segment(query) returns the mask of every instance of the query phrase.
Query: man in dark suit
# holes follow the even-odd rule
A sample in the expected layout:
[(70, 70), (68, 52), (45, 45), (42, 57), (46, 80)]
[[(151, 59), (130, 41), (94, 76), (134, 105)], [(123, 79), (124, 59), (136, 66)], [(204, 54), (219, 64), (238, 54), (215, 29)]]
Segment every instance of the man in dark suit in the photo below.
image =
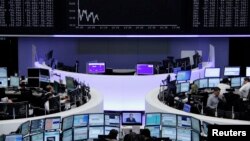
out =
[(130, 113), (128, 118), (126, 118), (126, 122), (136, 122), (135, 118), (134, 118), (132, 113)]

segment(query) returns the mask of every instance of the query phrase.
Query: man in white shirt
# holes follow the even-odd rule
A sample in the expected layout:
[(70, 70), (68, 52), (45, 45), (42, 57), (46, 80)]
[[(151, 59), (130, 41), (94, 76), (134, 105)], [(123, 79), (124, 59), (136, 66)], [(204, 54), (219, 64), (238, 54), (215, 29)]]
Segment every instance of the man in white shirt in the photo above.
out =
[(231, 88), (230, 85), (230, 80), (229, 82), (228, 78), (223, 78), (223, 80), (216, 86), (220, 88), (220, 92), (219, 97), (221, 99), (225, 102), (225, 99), (223, 94), (228, 92), (226, 90), (226, 89), (230, 89)]
[(243, 85), (239, 90), (239, 94), (241, 98), (247, 98), (250, 88), (250, 79), (247, 77), (245, 77), (244, 80), (244, 84)]

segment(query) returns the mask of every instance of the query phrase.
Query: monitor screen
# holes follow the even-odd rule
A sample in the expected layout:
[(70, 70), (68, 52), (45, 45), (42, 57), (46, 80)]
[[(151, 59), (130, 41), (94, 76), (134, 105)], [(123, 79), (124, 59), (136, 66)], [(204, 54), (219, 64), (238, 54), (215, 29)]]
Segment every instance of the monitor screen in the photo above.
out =
[(154, 68), (153, 64), (137, 64), (136, 69), (137, 74), (140, 75), (150, 75), (154, 74)]
[(181, 72), (181, 67), (176, 67), (174, 68), (173, 69), (173, 73), (177, 74), (180, 70)]
[(15, 134), (11, 135), (6, 135), (5, 137), (5, 141), (22, 141), (23, 137), (22, 135), (18, 134)]
[(220, 78), (209, 78), (208, 81), (208, 87), (211, 88), (217, 87), (220, 82)]
[(72, 128), (73, 124), (73, 116), (70, 116), (66, 117), (62, 119), (63, 123), (62, 130), (66, 130), (67, 129)]
[(104, 125), (104, 114), (89, 114), (89, 125), (92, 126)]
[(88, 63), (88, 67), (87, 65), (88, 69), (88, 73), (92, 74), (105, 73), (106, 67), (105, 68), (105, 63), (101, 62), (99, 63)]
[(199, 79), (196, 80), (195, 79), (193, 83), (198, 87), (199, 87)]
[(39, 82), (40, 84), (39, 78), (28, 78), (28, 86), (31, 87), (40, 87)]
[(32, 120), (31, 122), (30, 133), (32, 133), (43, 132), (44, 128), (44, 119), (39, 119), (35, 120)]
[(201, 88), (207, 88), (208, 86), (208, 79), (199, 79), (199, 83), (198, 87)]
[(40, 72), (39, 68), (28, 68), (28, 77), (39, 77), (40, 76)]
[(24, 136), (28, 134), (29, 134), (30, 125), (30, 121), (28, 121), (26, 122), (21, 124), (21, 134)]
[(241, 77), (235, 77), (231, 78), (231, 87), (240, 87), (241, 85)]
[(192, 111), (191, 110), (191, 105), (185, 103), (183, 107), (183, 111), (188, 112)]
[(60, 132), (59, 131), (55, 131), (53, 132), (45, 132), (44, 135), (44, 141), (60, 141)]
[(200, 133), (201, 131), (201, 125), (200, 120), (195, 118), (191, 117), (191, 126), (194, 131), (195, 129), (195, 131)]
[(160, 125), (161, 123), (161, 114), (159, 113), (147, 113), (146, 116), (146, 123), (147, 127), (149, 125)]
[(120, 126), (120, 115), (112, 114), (105, 114), (105, 125), (108, 126)]
[(142, 112), (139, 112), (134, 111), (130, 112), (122, 112), (122, 125), (142, 125)]
[(44, 69), (40, 68), (40, 75), (46, 76), (50, 76), (49, 70), (48, 69)]
[(13, 76), (11, 76), (10, 79), (10, 86), (13, 87), (19, 87), (19, 82), (20, 84), (19, 80), (20, 81), (19, 77)]
[(212, 124), (204, 121), (202, 122), (203, 126), (203, 131), (205, 135), (208, 135), (208, 126)]
[(30, 141), (43, 141), (44, 137), (44, 133), (42, 132), (40, 133), (31, 135), (30, 139), (32, 140)]
[(72, 132), (74, 130), (71, 129), (69, 129), (62, 132), (62, 141), (73, 141), (73, 137)]
[(82, 114), (80, 115), (74, 115), (74, 122), (73, 126), (75, 127), (80, 126), (87, 126), (88, 124), (89, 119), (89, 115), (87, 114)]
[(205, 68), (205, 75), (204, 73), (205, 77), (220, 77), (220, 68)]
[(176, 84), (176, 91), (177, 95), (179, 93), (181, 93), (181, 83), (177, 83), (179, 84)]
[(27, 137), (23, 137), (23, 141), (30, 141), (30, 136), (25, 136)]
[(7, 67), (0, 67), (0, 77), (7, 77)]
[(189, 92), (190, 88), (190, 83), (189, 82), (185, 82), (183, 83), (179, 83), (181, 84), (181, 88), (180, 92)]
[(177, 126), (177, 116), (174, 114), (170, 114), (164, 113), (166, 114), (162, 114), (162, 125), (165, 126)]
[(89, 127), (89, 139), (97, 139), (98, 137), (98, 135), (104, 135), (104, 128), (102, 127)]
[(177, 76), (176, 80), (177, 78), (177, 81), (185, 81), (190, 80), (191, 75), (191, 71), (189, 70), (187, 71), (178, 71)]
[(74, 78), (66, 76), (65, 78), (66, 80), (66, 87), (68, 90), (72, 90), (75, 89), (74, 80)]
[(191, 132), (192, 134), (192, 141), (200, 141), (200, 134), (197, 132), (193, 131)]
[(177, 117), (177, 121), (178, 127), (191, 127), (191, 117), (184, 116), (178, 115)]
[(239, 76), (240, 74), (240, 67), (225, 67), (224, 70), (224, 76)]
[(74, 140), (84, 140), (88, 139), (88, 128), (86, 127), (77, 127), (79, 128), (74, 128), (74, 137), (73, 135)]
[(108, 135), (110, 131), (110, 130), (114, 129), (118, 131), (119, 134), (120, 128), (118, 127), (106, 126), (104, 127), (105, 133), (105, 135)]
[(177, 128), (177, 140), (180, 141), (191, 141), (191, 130), (189, 129), (181, 128)]
[(249, 77), (250, 75), (250, 67), (246, 67), (246, 76)]
[(146, 129), (150, 129), (149, 130), (152, 138), (153, 137), (159, 138), (160, 136), (160, 126), (145, 126)]
[(45, 130), (55, 130), (60, 129), (60, 127), (61, 117), (52, 117), (50, 118), (46, 118), (45, 121)]
[(3, 88), (7, 88), (8, 86), (8, 78), (6, 77), (0, 77), (0, 89), (2, 87)]
[(161, 134), (162, 138), (168, 138), (172, 140), (176, 140), (177, 135), (176, 131), (177, 132), (175, 127), (162, 127), (162, 136)]

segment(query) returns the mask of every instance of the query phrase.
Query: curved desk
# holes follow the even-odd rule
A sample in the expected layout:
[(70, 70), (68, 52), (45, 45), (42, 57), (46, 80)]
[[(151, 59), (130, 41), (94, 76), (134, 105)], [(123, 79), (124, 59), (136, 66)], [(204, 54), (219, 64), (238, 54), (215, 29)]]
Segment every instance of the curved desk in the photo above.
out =
[(88, 102), (81, 106), (70, 110), (57, 113), (43, 116), (40, 116), (28, 118), (19, 119), (9, 120), (4, 120), (0, 121), (0, 134), (8, 134), (11, 132), (16, 131), (20, 124), (26, 122), (24, 121), (39, 119), (50, 117), (62, 116), (61, 117), (61, 118), (75, 114), (88, 113), (103, 113), (103, 97), (96, 91), (92, 89), (91, 88), (90, 96), (91, 94), (91, 98)]
[(190, 113), (185, 112), (171, 107), (165, 104), (160, 101), (159, 102), (158, 96), (160, 89), (158, 88), (156, 89), (155, 89), (146, 95), (146, 101), (145, 108), (145, 112), (157, 112), (170, 113), (183, 115), (190, 116), (194, 117), (201, 120), (201, 121), (205, 121), (211, 123), (222, 124), (226, 124), (230, 125), (234, 124), (243, 125), (250, 125), (250, 121), (239, 120), (227, 119), (223, 118), (219, 118), (207, 116)]
[[(69, 72), (55, 69), (53, 70), (49, 67), (44, 64), (40, 64), (36, 62), (34, 67), (42, 68), (46, 68), (50, 70), (51, 77), (51, 81), (62, 79), (65, 85), (65, 76), (70, 76), (81, 82), (85, 82), (87, 84), (92, 88), (99, 91), (103, 95), (104, 99), (104, 110), (114, 110), (121, 111), (125, 110), (129, 111), (132, 110), (136, 110), (145, 111), (145, 95), (149, 92), (158, 87), (162, 82), (169, 74), (168, 73), (164, 74), (148, 75), (106, 75), (88, 74)], [(204, 69), (206, 67), (212, 67), (213, 63), (209, 62), (205, 62), (203, 63), (204, 68), (198, 70), (198, 68), (192, 70), (191, 81), (192, 81), (204, 75)], [(172, 80), (175, 79), (175, 74), (170, 73)]]

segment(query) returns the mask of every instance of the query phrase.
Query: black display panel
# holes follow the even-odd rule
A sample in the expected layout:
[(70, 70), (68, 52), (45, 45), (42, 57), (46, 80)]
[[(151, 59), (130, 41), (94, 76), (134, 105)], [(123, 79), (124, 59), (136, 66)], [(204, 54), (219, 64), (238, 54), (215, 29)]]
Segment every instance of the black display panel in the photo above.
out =
[(222, 34), (230, 34), (234, 35), (241, 34), (246, 34), (250, 35), (249, 10), (250, 2), (247, 0), (124, 0), (69, 0), (65, 1), (59, 0), (0, 0), (0, 35), (4, 36), (5, 35), (53, 35), (200, 35), (211, 34), (215, 35)]

